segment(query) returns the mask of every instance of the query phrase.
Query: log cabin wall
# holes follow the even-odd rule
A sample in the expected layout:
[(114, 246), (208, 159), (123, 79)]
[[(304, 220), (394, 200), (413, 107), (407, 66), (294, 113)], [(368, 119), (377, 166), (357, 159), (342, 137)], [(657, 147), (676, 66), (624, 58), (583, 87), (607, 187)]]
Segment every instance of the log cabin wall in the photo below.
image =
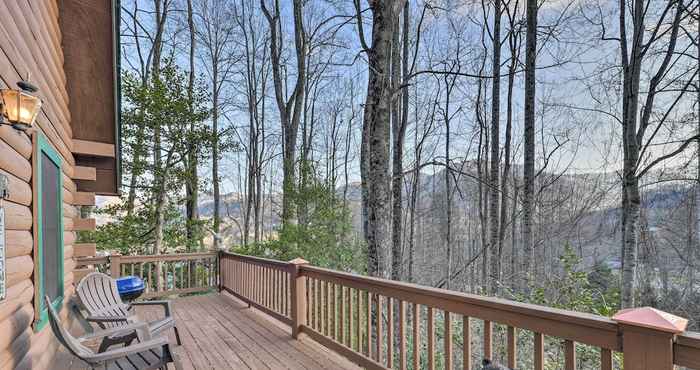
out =
[(74, 151), (74, 135), (71, 121), (70, 98), (67, 87), (59, 14), (59, 2), (55, 0), (1, 0), (0, 13), (3, 19), (0, 23), (0, 88), (15, 88), (18, 81), (30, 76), (30, 81), (40, 89), (36, 94), (43, 100), (43, 107), (33, 128), (26, 132), (18, 131), (7, 125), (0, 125), (0, 173), (9, 178), (9, 197), (3, 201), (6, 217), (6, 297), (0, 304), (0, 369), (49, 369), (58, 345), (48, 325), (37, 331), (36, 324), (38, 295), (35, 280), (36, 262), (34, 257), (35, 243), (35, 207), (36, 191), (33, 187), (33, 135), (43, 135), (60, 156), (62, 175), (64, 266), (63, 306), (59, 312), (65, 324), (71, 322), (67, 303), (74, 291), (74, 269), (73, 250), (76, 245), (76, 230), (94, 228), (94, 220), (81, 220), (78, 206), (86, 203), (85, 199), (94, 201), (94, 194), (80, 192), (76, 187), (76, 180), (94, 180), (95, 169), (76, 166)]

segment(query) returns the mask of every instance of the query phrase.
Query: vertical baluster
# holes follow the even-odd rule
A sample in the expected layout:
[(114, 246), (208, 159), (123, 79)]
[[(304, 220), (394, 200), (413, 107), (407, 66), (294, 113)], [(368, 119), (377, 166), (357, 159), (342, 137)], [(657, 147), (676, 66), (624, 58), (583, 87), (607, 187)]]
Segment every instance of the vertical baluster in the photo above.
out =
[(406, 324), (406, 305), (404, 300), (400, 300), (398, 309), (399, 317), (398, 335), (399, 339), (399, 369), (405, 370), (407, 366), (406, 361), (406, 332), (405, 328)]
[(362, 336), (361, 327), (362, 329), (361, 320), (361, 310), (362, 304), (361, 293), (359, 289), (356, 289), (356, 319), (355, 326), (356, 346), (355, 348), (357, 353), (362, 353), (361, 334)]
[(612, 351), (609, 349), (601, 348), (601, 370), (613, 370)]
[(366, 334), (366, 339), (367, 337), (366, 344), (367, 344), (366, 351), (367, 357), (371, 358), (373, 357), (372, 340), (372, 322), (371, 318), (372, 306), (372, 295), (368, 290), (365, 295), (366, 307), (365, 306)]
[(332, 310), (331, 312), (332, 304), (331, 306), (332, 299), (331, 292), (332, 286), (332, 282), (327, 282), (325, 298), (326, 302), (325, 309), (326, 307), (326, 336), (332, 337), (331, 324), (332, 326)]
[(427, 348), (428, 364), (428, 370), (435, 370), (435, 339), (434, 316), (433, 307), (427, 307), (427, 340), (428, 344)]
[(539, 333), (534, 333), (534, 370), (544, 370), (544, 338), (543, 334)]
[(275, 311), (284, 314), (282, 307), (282, 294), (284, 291), (284, 286), (282, 278), (281, 270), (274, 269), (275, 277), (275, 284), (273, 287), (275, 306)]
[(306, 301), (307, 305), (306, 316), (306, 322), (308, 326), (312, 326), (311, 315), (312, 308), (311, 291), (311, 280), (313, 279), (307, 278), (306, 281)]
[(256, 295), (255, 293), (256, 298), (255, 300), (257, 303), (262, 305), (262, 291), (263, 287), (261, 266), (257, 265), (254, 265), (254, 274), (256, 283), (255, 284), (255, 289)]
[(260, 276), (259, 266), (252, 263), (251, 268), (252, 266), (253, 280), (253, 285), (254, 301), (259, 304), (260, 302), (260, 291), (261, 287)]
[(393, 298), (387, 296), (387, 316), (388, 320), (387, 325), (387, 367), (393, 368), (394, 362), (394, 322), (393, 315), (394, 317), (393, 302)]
[(345, 333), (344, 327), (345, 319), (345, 314), (344, 305), (345, 307), (344, 293), (345, 287), (339, 284), (339, 297), (338, 304), (339, 320), (338, 331), (339, 331), (338, 335), (338, 339), (337, 339), (340, 344), (344, 343)]
[(269, 298), (268, 294), (269, 288), (268, 290), (269, 285), (268, 281), (269, 275), (269, 269), (264, 266), (260, 266), (261, 288), (261, 302), (263, 306), (269, 308)]
[(265, 285), (264, 283), (265, 291), (265, 300), (266, 302), (265, 307), (270, 308), (272, 308), (271, 290), (272, 284), (272, 273), (271, 275), (272, 270), (269, 268), (264, 268), (265, 280)]
[(463, 342), (462, 346), (463, 356), (463, 370), (471, 370), (471, 326), (470, 319), (467, 315), (462, 317), (463, 325)]
[(417, 303), (413, 303), (412, 307), (413, 315), (413, 323), (412, 327), (413, 331), (413, 369), (416, 370), (420, 368), (420, 354), (421, 350), (420, 339), (420, 307)]
[(444, 311), (444, 352), (445, 370), (452, 370), (452, 332), (451, 313), (447, 311)]
[(189, 260), (187, 263), (187, 288), (191, 288), (191, 264)]
[(316, 312), (316, 317), (317, 331), (322, 332), (322, 313), (323, 309), (322, 294), (321, 288), (322, 290), (322, 281), (317, 279), (316, 284), (316, 295), (317, 299)]
[(267, 292), (267, 308), (275, 312), (275, 297), (276, 293), (275, 278), (275, 274), (276, 270), (272, 268), (266, 268), (267, 282), (266, 286)]
[(282, 300), (282, 309), (285, 316), (290, 317), (291, 317), (291, 315), (288, 310), (289, 298), (288, 300), (289, 286), (288, 284), (289, 274), (283, 271), (282, 274), (283, 290), (282, 295), (283, 293)]
[(489, 359), (493, 359), (492, 352), (492, 338), (493, 326), (492, 321), (484, 320), (484, 332), (483, 343), (484, 349), (483, 347), (484, 358)]
[(322, 280), (320, 290), (320, 303), (321, 308), (320, 313), (321, 323), (320, 332), (325, 335), (327, 335), (327, 328), (328, 330), (327, 321), (327, 310), (326, 306), (328, 305), (327, 298), (327, 282)]
[(336, 301), (337, 295), (336, 288), (336, 284), (331, 283), (330, 290), (330, 298), (331, 320), (331, 330), (330, 337), (337, 341), (337, 320)]
[(317, 280), (313, 279), (309, 279), (310, 281), (310, 305), (308, 309), (310, 312), (310, 317), (309, 326), (316, 329), (316, 311), (317, 299), (315, 290), (316, 288)]
[(261, 266), (256, 264), (255, 266), (255, 270), (256, 284), (255, 283), (256, 291), (256, 302), (261, 305), (263, 305), (263, 299), (262, 301), (263, 291), (263, 270)]
[(347, 308), (347, 314), (348, 318), (347, 323), (347, 338), (346, 345), (351, 348), (352, 348), (353, 329), (354, 325), (353, 314), (354, 316), (353, 305), (353, 293), (352, 288), (348, 287), (346, 300)]
[(272, 308), (271, 299), (271, 269), (263, 266), (262, 268), (263, 272), (264, 280), (264, 293), (263, 298), (265, 302), (264, 306), (268, 308)]
[(248, 263), (247, 266), (249, 278), (248, 287), (248, 294), (247, 298), (251, 301), (255, 302), (255, 280), (254, 267), (255, 267), (252, 263)]
[(376, 294), (376, 329), (377, 337), (376, 350), (377, 362), (383, 363), (383, 302), (382, 295)]
[[(241, 260), (240, 265), (240, 270), (241, 268), (240, 274), (242, 279), (241, 286), (241, 291), (240, 293), (242, 296), (247, 298), (247, 289), (249, 281), (248, 282), (247, 269), (247, 264)], [(188, 265), (188, 271), (189, 269), (189, 263)]]
[(274, 310), (273, 295), (274, 295), (273, 290), (274, 292), (273, 279), (273, 274), (274, 270), (271, 268), (266, 268), (267, 281), (266, 285), (267, 293), (266, 291), (267, 301), (267, 307), (272, 310)]
[(576, 357), (575, 342), (569, 340), (565, 340), (564, 344), (565, 348), (565, 370), (576, 370)]
[(273, 267), (272, 272), (272, 283), (271, 287), (272, 295), (272, 308), (274, 312), (282, 313), (279, 306), (280, 302), (280, 296), (282, 289), (281, 281), (280, 279), (279, 270)]
[(283, 310), (283, 293), (285, 292), (282, 271), (276, 269), (274, 270), (275, 276), (275, 283), (273, 287), (275, 306), (275, 311), (285, 316), (285, 312)]
[(508, 348), (508, 366), (511, 368), (516, 368), (517, 364), (517, 336), (516, 327), (508, 326), (507, 340)]

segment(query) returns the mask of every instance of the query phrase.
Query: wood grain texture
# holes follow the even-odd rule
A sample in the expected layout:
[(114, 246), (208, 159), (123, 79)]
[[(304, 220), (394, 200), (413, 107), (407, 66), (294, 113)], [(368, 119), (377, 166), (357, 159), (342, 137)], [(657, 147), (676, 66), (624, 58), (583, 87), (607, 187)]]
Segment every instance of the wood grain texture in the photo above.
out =
[(100, 157), (108, 157), (112, 158), (115, 157), (115, 144), (107, 144), (93, 141), (83, 140), (73, 140), (73, 154)]
[(96, 169), (93, 167), (79, 166), (75, 166), (74, 171), (73, 178), (74, 180), (95, 181), (96, 179)]
[(23, 255), (27, 255), (31, 254), (33, 247), (33, 240), (32, 233), (27, 230), (6, 230), (5, 236), (6, 240), (6, 258), (9, 258)]
[(72, 218), (73, 226), (72, 230), (75, 231), (94, 231), (96, 228), (96, 220), (94, 219)]
[(72, 204), (76, 206), (93, 206), (96, 204), (95, 201), (95, 195), (94, 193), (84, 192), (78, 192), (80, 191), (73, 193), (73, 202)]
[[(33, 210), (32, 176), (33, 145), (31, 136), (43, 134), (61, 156), (64, 193), (72, 194), (76, 189), (72, 180), (74, 159), (72, 153), (72, 134), (65, 74), (63, 70), (64, 63), (56, 1), (27, 0), (21, 1), (0, 2), (0, 13), (6, 15), (0, 25), (0, 87), (15, 87), (17, 82), (31, 73), (31, 81), (40, 88), (38, 95), (44, 104), (33, 129), (23, 133), (5, 125), (0, 126), (0, 172), (8, 176), (10, 183), (10, 199), (4, 202), (7, 218), (6, 240), (8, 264), (8, 298), (0, 303), (0, 368), (35, 369), (54, 369), (52, 358), (56, 345), (48, 327), (36, 333), (31, 327), (35, 317), (33, 272), (35, 263), (33, 259), (34, 237), (31, 230), (36, 229)], [(63, 279), (69, 285), (73, 280), (72, 244), (76, 235), (69, 231), (73, 225), (72, 221), (64, 223), (64, 252), (68, 258), (64, 262), (65, 273)], [(70, 205), (72, 196), (67, 196), (63, 206), (64, 214), (70, 217), (77, 216), (77, 210)], [(73, 292), (70, 286), (64, 286), (64, 292), (67, 297)], [(60, 315), (65, 315), (66, 310), (62, 310)]]

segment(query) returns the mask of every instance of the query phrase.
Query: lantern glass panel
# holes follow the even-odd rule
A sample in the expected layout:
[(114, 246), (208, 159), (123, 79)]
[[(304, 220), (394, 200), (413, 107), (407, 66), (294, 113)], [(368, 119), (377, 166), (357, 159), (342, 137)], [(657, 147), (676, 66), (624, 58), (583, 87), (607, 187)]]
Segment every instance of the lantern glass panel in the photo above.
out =
[(36, 97), (18, 90), (6, 89), (0, 91), (2, 97), (2, 105), (3, 109), (2, 113), (10, 123), (20, 123), (28, 126), (32, 126), (41, 108), (42, 103), (40, 99)]
[(20, 98), (20, 92), (16, 90), (8, 89), (4, 89), (1, 91), (2, 97), (2, 102), (3, 110), (2, 114), (7, 118), (7, 120), (14, 123), (18, 121), (19, 116)]
[(40, 99), (34, 96), (24, 93), (20, 93), (20, 106), (19, 113), (18, 122), (31, 126), (33, 125), (39, 112), (41, 108), (42, 103)]

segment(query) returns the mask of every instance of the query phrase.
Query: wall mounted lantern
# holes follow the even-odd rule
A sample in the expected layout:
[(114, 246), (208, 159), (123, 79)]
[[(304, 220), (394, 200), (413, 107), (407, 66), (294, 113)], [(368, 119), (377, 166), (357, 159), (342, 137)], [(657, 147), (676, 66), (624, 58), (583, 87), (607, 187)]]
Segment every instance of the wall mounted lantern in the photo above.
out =
[(24, 131), (31, 127), (34, 123), (41, 109), (42, 103), (41, 99), (33, 95), (38, 89), (30, 83), (25, 81), (21, 81), (16, 84), (21, 89), (0, 89), (0, 123), (5, 124), (10, 124), (16, 129)]

